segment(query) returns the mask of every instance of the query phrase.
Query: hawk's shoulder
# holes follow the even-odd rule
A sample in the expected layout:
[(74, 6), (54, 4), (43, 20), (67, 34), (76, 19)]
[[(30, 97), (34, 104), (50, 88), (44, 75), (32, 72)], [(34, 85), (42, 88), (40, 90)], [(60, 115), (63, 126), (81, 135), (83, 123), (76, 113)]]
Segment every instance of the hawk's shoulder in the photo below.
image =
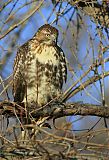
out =
[(26, 57), (26, 53), (28, 52), (28, 42), (27, 42), (18, 48), (16, 57), (14, 61), (14, 70), (16, 70), (15, 67), (17, 67), (18, 64), (23, 62), (24, 61)]

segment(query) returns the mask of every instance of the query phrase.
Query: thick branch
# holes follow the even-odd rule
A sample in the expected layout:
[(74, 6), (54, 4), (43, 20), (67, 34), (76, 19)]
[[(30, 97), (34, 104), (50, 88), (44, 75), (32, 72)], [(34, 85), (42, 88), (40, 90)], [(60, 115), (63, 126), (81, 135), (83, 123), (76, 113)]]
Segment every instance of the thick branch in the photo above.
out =
[(86, 116), (88, 115), (102, 117), (109, 118), (109, 107), (105, 107), (97, 105), (88, 104), (72, 103), (63, 104), (66, 106), (64, 107), (58, 111), (57, 109), (53, 114), (53, 115), (55, 118), (64, 116), (79, 115)]
[[(98, 105), (89, 104), (73, 103), (60, 104), (55, 103), (45, 107), (42, 111), (42, 109), (36, 109), (29, 114), (35, 118), (42, 116), (40, 117), (45, 117), (49, 116), (51, 118), (57, 118), (65, 116), (77, 115), (88, 116), (86, 115), (96, 116), (100, 117), (109, 118), (109, 107), (106, 107)], [(26, 115), (26, 113), (23, 107), (21, 107), (18, 105), (16, 105), (12, 102), (0, 102), (0, 113), (3, 115), (8, 115), (9, 117), (18, 115), (16, 116), (20, 117), (21, 114), (21, 112), (24, 118)]]

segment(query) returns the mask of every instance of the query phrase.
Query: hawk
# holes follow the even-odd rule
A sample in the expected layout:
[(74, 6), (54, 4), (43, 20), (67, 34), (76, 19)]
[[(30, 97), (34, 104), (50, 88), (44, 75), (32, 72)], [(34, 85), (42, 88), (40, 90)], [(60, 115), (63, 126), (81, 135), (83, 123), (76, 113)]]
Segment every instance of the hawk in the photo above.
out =
[(36, 106), (42, 106), (44, 105), (54, 98), (59, 96), (62, 92), (62, 87), (64, 82), (66, 82), (67, 76), (67, 70), (65, 58), (64, 53), (57, 43), (58, 34), (58, 30), (47, 23), (39, 28), (36, 34), (27, 42), (18, 49), (16, 58), (15, 58), (13, 70), (13, 91), (14, 101), (17, 102), (24, 102), (24, 103), (28, 102), (29, 105), (36, 104)]

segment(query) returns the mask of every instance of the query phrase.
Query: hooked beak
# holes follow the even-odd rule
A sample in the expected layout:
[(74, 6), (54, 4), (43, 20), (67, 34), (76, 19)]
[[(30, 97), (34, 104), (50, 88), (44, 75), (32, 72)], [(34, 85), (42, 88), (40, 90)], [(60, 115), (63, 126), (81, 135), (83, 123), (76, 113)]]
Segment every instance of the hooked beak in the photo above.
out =
[(51, 38), (54, 44), (58, 43), (57, 42), (57, 39), (55, 35), (51, 35)]

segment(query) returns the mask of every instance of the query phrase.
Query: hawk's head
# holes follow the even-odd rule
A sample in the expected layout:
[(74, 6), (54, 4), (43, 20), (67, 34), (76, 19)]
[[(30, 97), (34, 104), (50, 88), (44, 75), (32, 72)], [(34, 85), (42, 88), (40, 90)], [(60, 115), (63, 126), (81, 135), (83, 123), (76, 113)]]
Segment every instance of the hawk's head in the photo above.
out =
[(53, 45), (57, 43), (58, 34), (58, 30), (54, 27), (50, 26), (52, 25), (46, 24), (44, 25), (39, 28), (37, 33), (36, 34), (36, 38), (40, 43), (44, 43), (48, 45)]

